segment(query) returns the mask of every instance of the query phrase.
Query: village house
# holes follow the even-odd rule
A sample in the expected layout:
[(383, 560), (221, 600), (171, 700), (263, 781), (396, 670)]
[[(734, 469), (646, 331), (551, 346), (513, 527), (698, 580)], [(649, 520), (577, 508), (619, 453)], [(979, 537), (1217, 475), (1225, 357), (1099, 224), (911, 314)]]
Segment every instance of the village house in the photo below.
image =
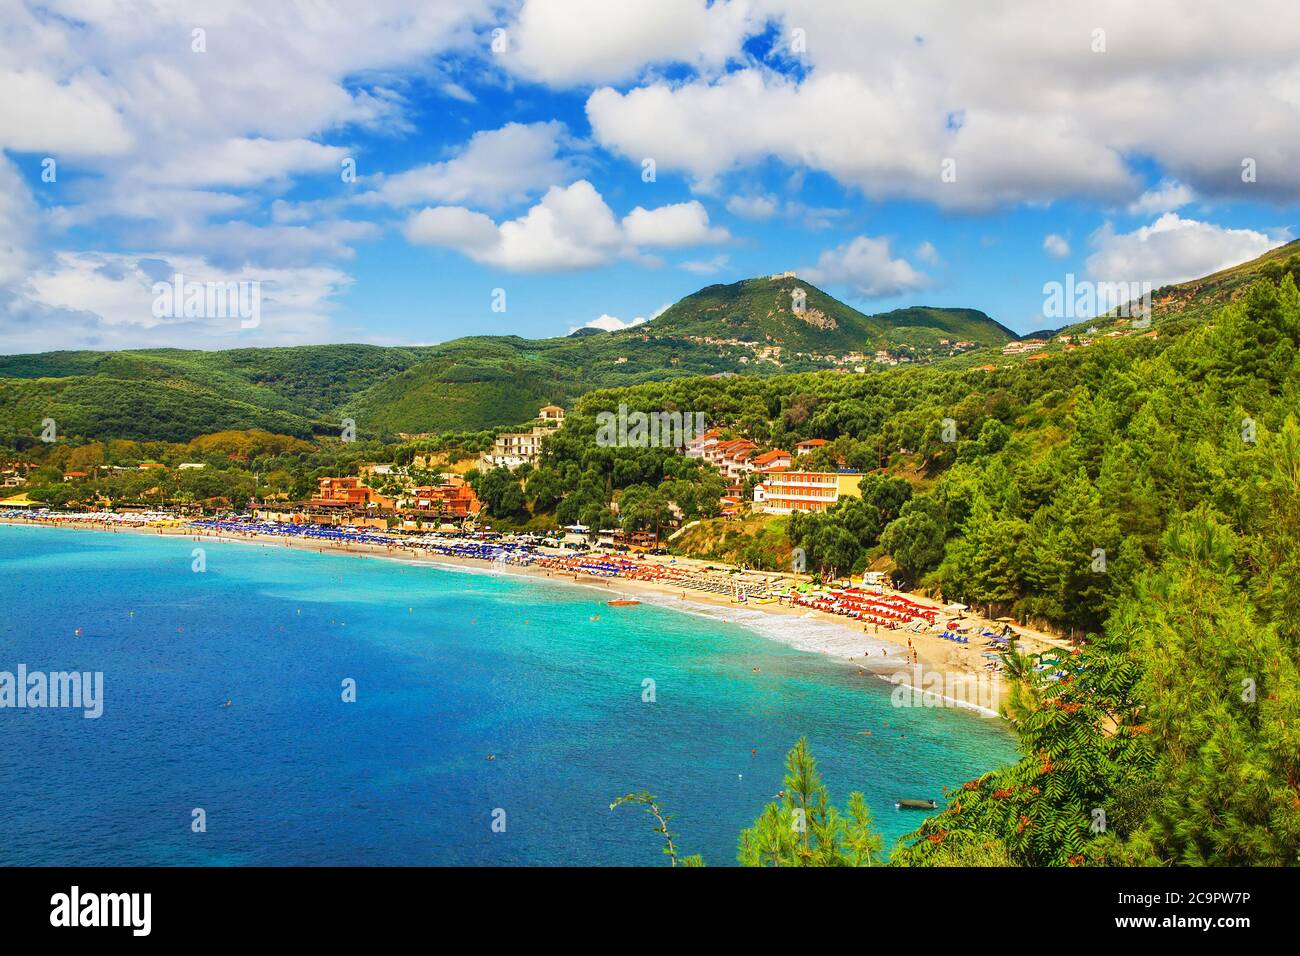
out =
[(402, 510), (461, 519), (478, 515), (482, 506), (472, 487), (459, 476), (449, 475), (444, 477), (444, 483), (436, 486), (421, 486), (413, 489), (398, 503)]
[(775, 449), (758, 456), (750, 461), (751, 470), (763, 472), (771, 470), (789, 468), (794, 458), (790, 453), (780, 449)]
[(755, 489), (754, 503), (762, 505), (761, 510), (770, 514), (789, 514), (795, 512), (824, 512), (835, 505), (841, 497), (859, 496), (862, 474), (855, 472), (773, 471), (765, 475), (760, 498), (759, 485)]
[(744, 461), (758, 449), (757, 444), (747, 439), (733, 439), (728, 441), (720, 442), (705, 449), (704, 459), (726, 477), (733, 478), (744, 472)]
[(373, 505), (379, 505), (381, 496), (365, 485), (359, 477), (323, 477), (318, 480), (318, 491), (316, 496), (306, 502), (309, 507), (330, 508), (363, 509)]
[(721, 464), (721, 469), (725, 477), (731, 482), (736, 482), (753, 469), (750, 461), (757, 449), (757, 445), (751, 442), (746, 441), (741, 445), (728, 453)]
[(717, 429), (712, 429), (687, 441), (685, 451), (686, 457), (695, 458), (701, 458), (705, 457), (706, 450), (718, 444), (721, 436), (721, 431)]
[(539, 459), (544, 439), (563, 423), (565, 412), (560, 406), (548, 405), (540, 409), (535, 424), (529, 431), (501, 433), (495, 438), (491, 449), (482, 459), (487, 468), (498, 467), (513, 469), (525, 464), (533, 464)]
[(801, 455), (806, 454), (828, 444), (825, 439), (815, 438), (797, 443), (795, 447), (795, 455)]
[(1007, 355), (1014, 355), (1037, 351), (1046, 347), (1046, 342), (1036, 339), (1027, 339), (1020, 341), (1013, 341), (1004, 346), (1002, 350), (1002, 354)]

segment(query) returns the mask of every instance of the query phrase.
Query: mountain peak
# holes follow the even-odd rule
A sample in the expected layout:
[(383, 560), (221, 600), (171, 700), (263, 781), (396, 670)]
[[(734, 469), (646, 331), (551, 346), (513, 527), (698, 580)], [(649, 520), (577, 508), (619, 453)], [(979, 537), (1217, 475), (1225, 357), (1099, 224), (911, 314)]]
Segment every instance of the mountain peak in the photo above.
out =
[(677, 302), (649, 324), (653, 332), (701, 341), (732, 340), (778, 346), (789, 351), (818, 353), (873, 352), (881, 348), (908, 347), (923, 349), (960, 341), (981, 345), (1002, 345), (1016, 336), (979, 310), (915, 307), (869, 316), (836, 298), (791, 271), (703, 287)]

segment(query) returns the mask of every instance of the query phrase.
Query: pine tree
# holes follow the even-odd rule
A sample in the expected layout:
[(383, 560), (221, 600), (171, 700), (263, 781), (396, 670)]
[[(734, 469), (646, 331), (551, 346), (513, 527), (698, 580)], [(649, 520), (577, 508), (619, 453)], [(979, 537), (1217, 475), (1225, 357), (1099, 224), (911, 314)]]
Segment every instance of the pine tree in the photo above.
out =
[(742, 831), (739, 842), (738, 860), (744, 866), (872, 866), (878, 861), (883, 839), (872, 828), (872, 816), (860, 791), (849, 794), (846, 814), (842, 814), (830, 804), (805, 737), (800, 739), (787, 755), (783, 794), (780, 801), (768, 804), (750, 829)]

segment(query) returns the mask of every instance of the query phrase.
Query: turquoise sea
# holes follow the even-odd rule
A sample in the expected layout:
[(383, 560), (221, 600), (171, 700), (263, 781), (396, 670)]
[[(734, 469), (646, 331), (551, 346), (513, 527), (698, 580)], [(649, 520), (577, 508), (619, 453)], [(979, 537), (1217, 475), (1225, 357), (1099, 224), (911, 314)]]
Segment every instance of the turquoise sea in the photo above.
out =
[[(71, 709), (0, 709), (0, 864), (316, 865), (320, 864), (663, 865), (651, 819), (636, 807), (608, 808), (619, 794), (648, 789), (665, 804), (683, 853), (701, 852), (709, 865), (733, 864), (738, 833), (782, 787), (783, 755), (801, 734), (808, 737), (834, 801), (862, 789), (888, 844), (921, 820), (892, 806), (896, 796), (941, 797), (941, 789), (1013, 758), (1013, 739), (1001, 722), (953, 709), (893, 708), (887, 683), (823, 655), (795, 650), (743, 625), (658, 606), (606, 607), (607, 593), (561, 582), (248, 544), (0, 525), (0, 670), (103, 672), (103, 716), (93, 720)], [(206, 571), (193, 571), (195, 547), (205, 551)], [(194, 810), (202, 809), (207, 831), (193, 832)], [(356, 681), (356, 702), (342, 700), (347, 680)]]

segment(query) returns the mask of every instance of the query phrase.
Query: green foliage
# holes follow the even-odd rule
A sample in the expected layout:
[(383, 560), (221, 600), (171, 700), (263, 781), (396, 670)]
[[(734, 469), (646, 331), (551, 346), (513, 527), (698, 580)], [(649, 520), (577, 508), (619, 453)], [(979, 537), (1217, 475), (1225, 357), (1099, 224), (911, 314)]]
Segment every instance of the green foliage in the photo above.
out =
[(873, 830), (872, 816), (860, 791), (851, 793), (843, 813), (831, 805), (805, 738), (801, 738), (787, 755), (783, 794), (778, 802), (768, 804), (750, 829), (742, 831), (739, 841), (738, 861), (745, 866), (788, 866), (799, 867), (870, 866), (878, 862), (882, 844), (881, 836)]
[[(967, 783), (952, 795), (946, 809), (905, 840), (897, 860), (917, 864), (933, 863), (951, 841), (1004, 847), (1013, 862), (1028, 865), (1111, 863), (1147, 865), (1282, 865), (1300, 862), (1300, 596), (1300, 428), (1293, 409), (1300, 390), (1300, 294), (1288, 273), (1275, 286), (1258, 283), (1205, 327), (1189, 333), (1153, 359), (1138, 361), (1074, 401), (1073, 428), (1053, 455), (1057, 469), (1015, 464), (1015, 437), (981, 473), (950, 476), (973, 491), (971, 506), (940, 567), (946, 589), (1085, 626), (1104, 620), (1104, 631), (1078, 656), (1036, 672), (1024, 658), (1008, 654), (1008, 676), (1015, 681), (1009, 707), (1020, 737), (1021, 762)], [(1115, 554), (1102, 573), (1080, 571), (1091, 544)], [(1013, 494), (997, 494), (996, 487), (1018, 473), (1026, 477)]]
[[(1133, 658), (1143, 663), (1144, 675), (1139, 691), (1148, 704), (1148, 722), (1159, 751), (1150, 786), (1153, 795), (1143, 822), (1131, 832), (1117, 834), (1095, 851), (1097, 860), (1145, 865), (1293, 865), (1300, 861), (1300, 686), (1295, 644), (1279, 633), (1279, 625), (1253, 603), (1236, 561), (1237, 538), (1205, 507), (1174, 523), (1165, 539), (1166, 561), (1160, 573), (1144, 576), (1135, 599), (1112, 624), (1129, 642)], [(1300, 428), (1289, 425), (1290, 467), (1299, 465)]]
[(912, 495), (912, 486), (906, 480), (876, 474), (862, 476), (858, 495), (845, 497), (825, 513), (792, 514), (787, 528), (791, 546), (804, 549), (808, 569), (817, 569), (824, 578), (832, 578), (858, 568), (865, 563), (867, 552), (876, 546), (884, 530), (899, 514)]
[(525, 495), (519, 478), (502, 466), (484, 471), (471, 471), (467, 477), (472, 488), (490, 514), (496, 517), (511, 520), (525, 520), (527, 516)]
[(665, 844), (663, 853), (669, 857), (671, 866), (700, 867), (704, 865), (702, 857), (697, 854), (679, 859), (674, 840), (674, 834), (669, 831), (668, 824), (672, 818), (665, 814), (652, 794), (644, 791), (625, 795), (616, 799), (610, 806), (611, 811), (627, 803), (640, 804), (656, 821), (655, 832), (661, 834)]
[(1080, 863), (1095, 827), (1117, 791), (1146, 779), (1152, 760), (1149, 738), (1140, 723), (1141, 704), (1135, 691), (1141, 672), (1136, 663), (1103, 642), (1038, 672), (1033, 669), (1037, 662), (1012, 650), (1006, 655), (1009, 677), (1026, 685), (1012, 704), (1022, 757), (1017, 764), (967, 782), (950, 794), (946, 809), (926, 821), (904, 840), (892, 859), (902, 865), (930, 865), (950, 850), (945, 844), (996, 844), (1015, 864), (1035, 866)]

